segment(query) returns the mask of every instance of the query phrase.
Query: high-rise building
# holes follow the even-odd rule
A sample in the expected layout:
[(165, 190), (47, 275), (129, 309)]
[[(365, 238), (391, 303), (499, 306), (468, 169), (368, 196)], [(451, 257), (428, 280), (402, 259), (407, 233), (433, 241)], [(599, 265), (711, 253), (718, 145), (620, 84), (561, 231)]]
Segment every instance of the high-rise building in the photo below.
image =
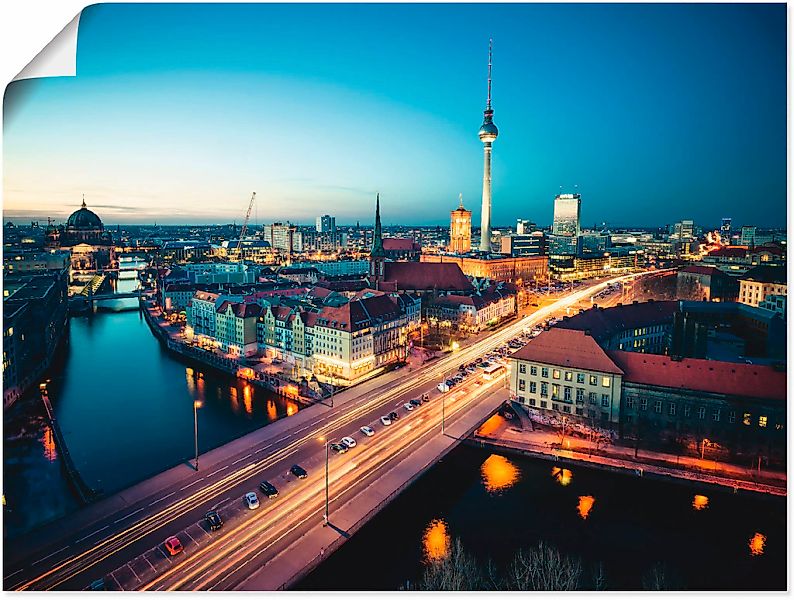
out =
[(741, 239), (740, 241), (741, 245), (750, 246), (756, 245), (757, 227), (744, 225), (741, 229)]
[(471, 248), (471, 211), (465, 209), (463, 205), (461, 193), (459, 207), (451, 212), (450, 223), (450, 243), (448, 248), (449, 252), (461, 254), (470, 252)]
[(516, 234), (521, 235), (527, 235), (533, 233), (537, 229), (536, 224), (528, 220), (518, 219), (516, 226)]
[(330, 233), (332, 234), (336, 232), (335, 216), (324, 215), (316, 217), (316, 231), (319, 233)]
[(720, 230), (721, 238), (725, 243), (729, 243), (730, 238), (732, 231), (732, 219), (729, 217), (725, 218), (722, 218), (722, 222)]
[(478, 134), (484, 148), (484, 166), (481, 223), (481, 235), (479, 248), (481, 252), (491, 252), (491, 208), (492, 204), (491, 189), (491, 160), (492, 144), (498, 136), (498, 129), (493, 122), (493, 111), (491, 103), (491, 92), (492, 50), (492, 39), (489, 44), (488, 79), (488, 91), (486, 107), (484, 114), (484, 120)]
[(555, 197), (554, 206), (554, 213), (550, 243), (550, 252), (556, 254), (577, 254), (577, 239), (580, 233), (580, 221), (581, 199), (580, 194), (560, 194)]
[(694, 220), (683, 220), (674, 224), (671, 234), (677, 241), (690, 240), (694, 238)]
[(263, 236), (265, 241), (269, 242), (272, 248), (284, 251), (289, 255), (293, 252), (303, 252), (303, 234), (293, 225), (277, 222), (263, 227)]

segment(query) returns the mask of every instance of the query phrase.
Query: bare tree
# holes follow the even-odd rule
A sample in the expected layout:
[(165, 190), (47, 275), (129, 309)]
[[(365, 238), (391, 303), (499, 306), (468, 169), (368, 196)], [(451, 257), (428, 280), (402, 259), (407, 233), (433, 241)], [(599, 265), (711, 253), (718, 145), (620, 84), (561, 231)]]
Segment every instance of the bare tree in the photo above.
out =
[(444, 558), (431, 561), (425, 569), (419, 589), (426, 591), (465, 591), (480, 590), (484, 588), (482, 575), (475, 559), (466, 553), (459, 538), (456, 538), (451, 546), (448, 554)]
[(657, 562), (642, 576), (642, 589), (648, 591), (655, 591), (674, 590), (679, 589), (676, 576), (672, 575), (663, 563)]
[(568, 591), (581, 588), (583, 570), (580, 560), (563, 555), (555, 548), (547, 545), (541, 541), (538, 545), (528, 550), (519, 550), (509, 566), (504, 582), (503, 589), (523, 591)]

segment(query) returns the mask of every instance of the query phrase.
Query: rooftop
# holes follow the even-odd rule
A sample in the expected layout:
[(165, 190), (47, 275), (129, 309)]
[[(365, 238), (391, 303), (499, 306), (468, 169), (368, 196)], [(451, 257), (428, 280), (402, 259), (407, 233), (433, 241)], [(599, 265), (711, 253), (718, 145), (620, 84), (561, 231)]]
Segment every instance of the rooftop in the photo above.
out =
[(474, 288), (462, 271), (459, 265), (455, 263), (402, 262), (385, 262), (384, 267), (384, 281), (396, 281), (398, 289), (409, 290), (429, 290), (433, 289), (453, 291), (470, 291)]
[(752, 281), (764, 283), (775, 283), (786, 284), (787, 280), (786, 267), (782, 266), (773, 266), (763, 265), (752, 268), (744, 275), (739, 278), (743, 281)]
[(523, 347), (510, 356), (514, 359), (523, 360), (572, 368), (622, 375), (624, 373), (591, 336), (582, 331), (555, 327), (540, 334)]
[(679, 307), (678, 301), (649, 301), (644, 303), (628, 304), (609, 308), (595, 307), (571, 317), (565, 317), (554, 328), (588, 331), (595, 338), (602, 341), (626, 330), (672, 322), (673, 315)]

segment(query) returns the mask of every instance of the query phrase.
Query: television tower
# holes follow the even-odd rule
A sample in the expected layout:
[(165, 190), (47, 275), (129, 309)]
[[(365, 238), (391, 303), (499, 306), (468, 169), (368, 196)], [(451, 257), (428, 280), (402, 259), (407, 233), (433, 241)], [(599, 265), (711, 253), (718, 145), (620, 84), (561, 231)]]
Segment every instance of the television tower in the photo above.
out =
[(492, 40), (489, 40), (488, 77), (488, 92), (486, 108), (484, 112), (484, 120), (479, 132), (479, 137), (484, 147), (484, 166), (481, 223), (481, 236), (479, 250), (483, 252), (491, 252), (491, 207), (492, 203), (491, 188), (491, 162), (492, 144), (498, 136), (498, 129), (493, 122), (493, 110), (491, 104)]

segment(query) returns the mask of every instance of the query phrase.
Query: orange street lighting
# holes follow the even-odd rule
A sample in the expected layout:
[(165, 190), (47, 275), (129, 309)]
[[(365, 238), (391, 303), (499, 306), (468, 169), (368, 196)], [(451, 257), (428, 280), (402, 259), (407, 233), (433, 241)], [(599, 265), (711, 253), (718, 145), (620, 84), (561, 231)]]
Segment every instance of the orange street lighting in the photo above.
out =
[(199, 460), (198, 439), (197, 418), (197, 414), (198, 408), (202, 407), (202, 402), (198, 400), (193, 401), (194, 415), (194, 437), (195, 459), (195, 470), (198, 471), (199, 469)]

